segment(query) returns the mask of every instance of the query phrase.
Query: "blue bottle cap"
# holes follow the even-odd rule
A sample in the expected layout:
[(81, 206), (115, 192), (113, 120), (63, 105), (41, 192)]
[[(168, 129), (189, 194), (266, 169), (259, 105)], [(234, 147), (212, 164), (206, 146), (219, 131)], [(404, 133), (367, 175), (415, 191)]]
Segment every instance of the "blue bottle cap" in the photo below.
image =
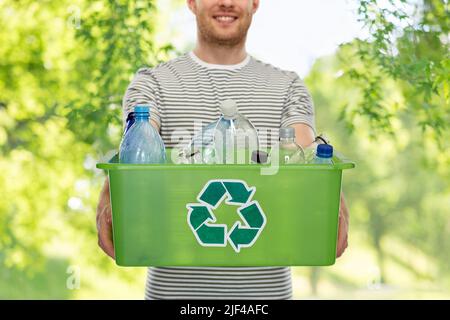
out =
[(331, 158), (333, 155), (333, 149), (332, 145), (326, 144), (319, 144), (317, 147), (317, 156), (321, 158)]
[(145, 113), (149, 114), (150, 110), (150, 107), (147, 105), (136, 105), (134, 108), (134, 112), (137, 114), (141, 114)]

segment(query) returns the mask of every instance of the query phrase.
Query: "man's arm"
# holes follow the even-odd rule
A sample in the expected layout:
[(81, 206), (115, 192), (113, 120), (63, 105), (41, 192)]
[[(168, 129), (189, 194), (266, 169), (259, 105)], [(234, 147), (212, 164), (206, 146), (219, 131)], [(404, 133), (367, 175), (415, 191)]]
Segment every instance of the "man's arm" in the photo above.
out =
[[(337, 255), (338, 259), (344, 252), (348, 245), (348, 239), (349, 217), (349, 212), (345, 202), (345, 199), (343, 193), (341, 193), (340, 201), (339, 216), (339, 222), (336, 257)], [(315, 139), (314, 132), (311, 127), (305, 124), (301, 123), (296, 123), (291, 125), (289, 125), (295, 129), (296, 141), (299, 145), (303, 147), (307, 147), (313, 143)]]
[(297, 144), (299, 144), (302, 148), (306, 148), (314, 142), (315, 138), (313, 129), (309, 126), (303, 123), (295, 123), (289, 126), (295, 129), (295, 135)]

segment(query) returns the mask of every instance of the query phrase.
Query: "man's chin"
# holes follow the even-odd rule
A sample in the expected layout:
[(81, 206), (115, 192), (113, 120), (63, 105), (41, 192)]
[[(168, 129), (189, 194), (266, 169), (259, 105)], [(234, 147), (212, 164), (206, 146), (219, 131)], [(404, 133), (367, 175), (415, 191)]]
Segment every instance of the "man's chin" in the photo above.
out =
[(203, 34), (204, 38), (208, 40), (211, 43), (222, 45), (231, 46), (239, 44), (243, 41), (245, 41), (246, 34), (243, 33), (240, 27), (226, 28), (221, 28), (212, 24), (205, 24), (200, 28)]
[(214, 43), (219, 44), (217, 45), (232, 46), (237, 45), (241, 43), (244, 40), (240, 37), (217, 37), (212, 39)]
[(219, 43), (236, 44), (242, 41), (243, 37), (237, 32), (229, 32), (223, 33), (219, 32), (212, 35), (214, 40)]

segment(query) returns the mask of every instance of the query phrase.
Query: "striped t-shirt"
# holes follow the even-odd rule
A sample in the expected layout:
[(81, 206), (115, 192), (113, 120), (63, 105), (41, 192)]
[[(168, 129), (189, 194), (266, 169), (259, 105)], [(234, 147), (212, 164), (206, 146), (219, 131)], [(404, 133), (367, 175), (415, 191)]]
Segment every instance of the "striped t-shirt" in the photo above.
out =
[[(151, 104), (151, 118), (159, 125), (161, 135), (166, 146), (171, 147), (187, 144), (198, 127), (198, 122), (208, 124), (218, 119), (220, 115), (219, 107), (221, 102), (227, 99), (236, 101), (239, 112), (249, 119), (258, 130), (259, 142), (262, 147), (270, 147), (271, 143), (277, 140), (279, 128), (297, 123), (305, 123), (314, 130), (314, 109), (311, 97), (302, 81), (295, 72), (285, 71), (260, 61), (249, 55), (241, 63), (234, 65), (217, 65), (204, 62), (190, 52), (155, 67), (140, 69), (126, 91), (123, 102), (123, 121), (136, 104)], [(290, 268), (286, 267), (153, 267), (148, 270), (145, 298), (150, 299), (288, 299), (292, 298), (291, 273)]]

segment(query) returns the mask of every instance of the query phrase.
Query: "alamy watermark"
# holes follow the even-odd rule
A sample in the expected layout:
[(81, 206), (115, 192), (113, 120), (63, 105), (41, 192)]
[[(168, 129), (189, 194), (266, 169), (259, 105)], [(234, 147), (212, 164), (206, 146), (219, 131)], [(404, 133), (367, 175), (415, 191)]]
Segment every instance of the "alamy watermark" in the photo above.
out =
[(72, 265), (67, 268), (66, 272), (69, 276), (67, 277), (66, 284), (66, 288), (70, 290), (75, 290), (80, 289), (81, 281), (81, 268), (78, 266), (74, 266)]
[(82, 28), (81, 27), (81, 8), (75, 5), (72, 5), (67, 8), (67, 12), (69, 15), (67, 22), (68, 27), (78, 29)]
[[(186, 129), (176, 129), (171, 132), (169, 142), (172, 147), (169, 155), (171, 164), (202, 164), (207, 165), (222, 164), (260, 164), (260, 175), (274, 175), (278, 173), (280, 165), (279, 152), (279, 129), (263, 129), (256, 131), (249, 129), (243, 129), (229, 128), (225, 130), (205, 130), (206, 127), (202, 121), (195, 121), (193, 132)], [(253, 162), (252, 155), (254, 151), (262, 152), (267, 154), (267, 162), (261, 164)], [(117, 154), (117, 150), (111, 150), (100, 157), (100, 162), (108, 162)]]

